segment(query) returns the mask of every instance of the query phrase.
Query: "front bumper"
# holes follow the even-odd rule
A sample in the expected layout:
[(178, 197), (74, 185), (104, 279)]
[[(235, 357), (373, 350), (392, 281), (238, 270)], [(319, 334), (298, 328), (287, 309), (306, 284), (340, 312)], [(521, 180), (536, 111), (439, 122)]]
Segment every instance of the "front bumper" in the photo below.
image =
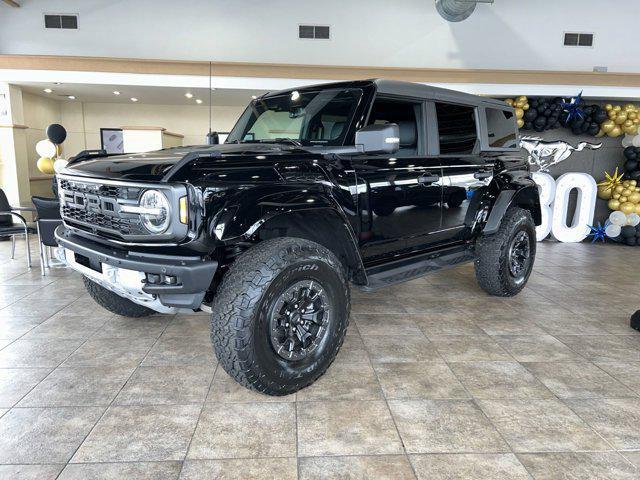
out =
[[(162, 313), (175, 313), (179, 308), (198, 309), (201, 305), (205, 295), (210, 286), (218, 265), (217, 261), (205, 260), (196, 256), (174, 256), (144, 253), (113, 248), (89, 240), (74, 234), (62, 225), (55, 230), (55, 236), (60, 247), (57, 253), (58, 258), (69, 266), (111, 291), (132, 301)], [(162, 278), (171, 277), (175, 279), (173, 284), (152, 284), (147, 281), (149, 274), (158, 276)]]

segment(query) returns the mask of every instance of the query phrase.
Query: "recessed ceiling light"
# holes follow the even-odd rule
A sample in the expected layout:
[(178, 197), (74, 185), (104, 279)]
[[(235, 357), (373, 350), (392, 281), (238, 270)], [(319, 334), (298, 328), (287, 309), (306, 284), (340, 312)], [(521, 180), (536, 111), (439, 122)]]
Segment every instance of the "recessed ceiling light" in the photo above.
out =
[(120, 95), (120, 92), (118, 91), (113, 91), (113, 94), (116, 95)]
[(61, 85), (61, 82), (53, 82), (54, 85)]
[(43, 91), (46, 93), (52, 93), (53, 91), (53, 90), (49, 88), (45, 88)]
[(196, 103), (198, 104), (202, 104), (204, 102), (200, 99), (196, 99)]
[(185, 93), (185, 95), (184, 96), (189, 99), (193, 98), (193, 94), (191, 93)]
[(75, 100), (77, 98), (73, 95), (69, 95), (67, 98), (71, 100)]
[(132, 97), (129, 99), (133, 102), (137, 102), (138, 100), (137, 98), (133, 97)]

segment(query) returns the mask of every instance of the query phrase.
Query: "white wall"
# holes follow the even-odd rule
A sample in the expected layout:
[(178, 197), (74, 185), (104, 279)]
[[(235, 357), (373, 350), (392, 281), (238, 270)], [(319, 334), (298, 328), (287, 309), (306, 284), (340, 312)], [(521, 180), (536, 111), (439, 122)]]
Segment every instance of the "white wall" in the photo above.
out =
[[(0, 54), (33, 54), (89, 56), (309, 64), (453, 68), (570, 70), (592, 70), (593, 66), (608, 66), (610, 71), (640, 72), (634, 51), (640, 7), (640, 1), (606, 2), (599, 0), (496, 0), (492, 6), (480, 4), (470, 18), (460, 23), (448, 23), (436, 13), (434, 0), (325, 0), (321, 2), (305, 0), (238, 1), (218, 0), (192, 0), (186, 3), (167, 0), (50, 0), (46, 1), (23, 0), (19, 9), (5, 7), (0, 10)], [(42, 13), (79, 13), (79, 31), (44, 30)], [(297, 40), (299, 23), (328, 24), (332, 26), (332, 41)], [(561, 46), (564, 31), (595, 32), (595, 48), (569, 48)]]

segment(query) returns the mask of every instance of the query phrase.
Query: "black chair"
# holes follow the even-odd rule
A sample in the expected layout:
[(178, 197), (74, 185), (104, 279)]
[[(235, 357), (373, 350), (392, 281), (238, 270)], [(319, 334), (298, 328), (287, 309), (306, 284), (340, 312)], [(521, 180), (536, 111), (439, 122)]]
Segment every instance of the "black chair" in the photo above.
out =
[[(29, 240), (29, 233), (35, 233), (33, 226), (29, 225), (24, 217), (17, 212), (22, 211), (30, 211), (33, 209), (20, 207), (12, 207), (9, 203), (4, 191), (0, 188), (0, 236), (10, 236), (12, 241), (12, 253), (11, 258), (14, 259), (15, 255), (15, 236), (24, 234), (25, 238), (27, 257), (27, 267), (31, 268), (31, 258)], [(15, 223), (13, 219), (17, 219), (20, 223)]]
[(45, 267), (49, 267), (49, 255), (47, 251), (48, 248), (58, 246), (54, 234), (56, 228), (62, 223), (59, 200), (56, 198), (50, 198), (33, 196), (32, 201), (36, 210), (36, 223), (38, 235), (41, 264), (41, 272), (44, 277), (46, 273)]

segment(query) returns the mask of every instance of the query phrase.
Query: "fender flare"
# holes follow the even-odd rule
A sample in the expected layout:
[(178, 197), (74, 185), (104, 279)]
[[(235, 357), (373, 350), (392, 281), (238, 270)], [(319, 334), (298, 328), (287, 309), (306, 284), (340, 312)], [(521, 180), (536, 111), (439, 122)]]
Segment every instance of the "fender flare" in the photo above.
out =
[(505, 214), (510, 207), (514, 205), (525, 208), (531, 212), (536, 225), (540, 225), (541, 221), (541, 217), (539, 199), (539, 194), (536, 185), (532, 186), (525, 186), (516, 190), (504, 190), (500, 192), (492, 208), (488, 219), (483, 230), (483, 234), (488, 235), (496, 233)]

